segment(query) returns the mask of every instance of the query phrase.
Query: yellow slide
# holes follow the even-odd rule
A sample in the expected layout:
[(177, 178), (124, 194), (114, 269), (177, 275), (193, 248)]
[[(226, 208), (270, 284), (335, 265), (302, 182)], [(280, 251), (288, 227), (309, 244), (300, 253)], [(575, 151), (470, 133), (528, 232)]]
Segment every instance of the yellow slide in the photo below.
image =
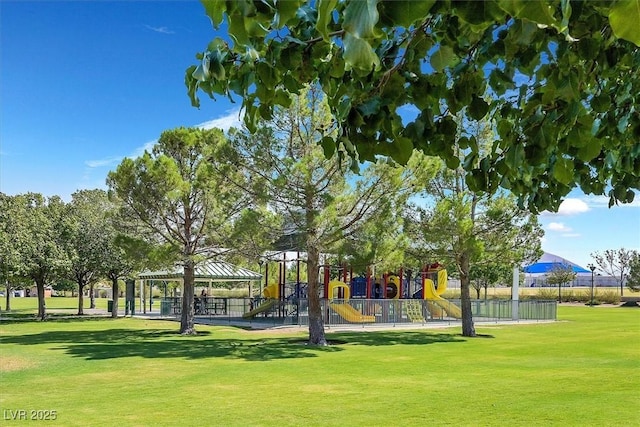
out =
[(423, 284), (425, 292), (425, 299), (430, 301), (436, 304), (446, 312), (450, 316), (459, 319), (462, 317), (462, 313), (459, 307), (440, 296), (446, 291), (447, 275), (446, 270), (440, 270), (438, 273), (438, 289), (436, 290), (434, 283), (431, 279), (424, 279)]
[(264, 312), (270, 309), (276, 304), (277, 300), (275, 299), (271, 299), (267, 301), (266, 301), (256, 308), (244, 314), (243, 313), (243, 318), (248, 318), (253, 317), (258, 314), (262, 312)]
[(344, 319), (350, 322), (355, 323), (360, 323), (375, 322), (375, 316), (364, 315), (353, 307), (347, 303), (337, 304), (339, 303), (329, 303), (330, 307), (339, 315)]

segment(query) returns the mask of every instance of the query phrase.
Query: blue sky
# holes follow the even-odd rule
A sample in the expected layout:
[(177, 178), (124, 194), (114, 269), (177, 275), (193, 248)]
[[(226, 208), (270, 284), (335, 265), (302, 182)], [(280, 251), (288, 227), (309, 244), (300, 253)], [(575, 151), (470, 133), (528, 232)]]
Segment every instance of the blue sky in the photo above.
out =
[[(165, 1), (106, 2), (98, 1), (35, 2), (3, 0), (0, 4), (0, 175), (0, 191), (10, 195), (33, 191), (49, 196), (60, 195), (67, 201), (75, 190), (87, 188), (105, 188), (105, 176), (125, 157), (137, 156), (150, 147), (163, 130), (181, 126), (214, 126), (226, 128), (238, 122), (238, 106), (221, 97), (215, 103), (205, 97), (200, 110), (191, 107), (184, 83), (184, 70), (196, 62), (194, 54), (203, 50), (215, 34), (198, 1), (169, 2)], [(589, 197), (577, 192), (562, 205), (559, 213), (541, 215), (540, 220), (546, 231), (543, 246), (545, 250), (569, 259), (583, 266), (593, 261), (589, 254), (595, 251), (623, 247), (640, 250), (640, 199), (631, 206), (607, 208), (608, 198)]]

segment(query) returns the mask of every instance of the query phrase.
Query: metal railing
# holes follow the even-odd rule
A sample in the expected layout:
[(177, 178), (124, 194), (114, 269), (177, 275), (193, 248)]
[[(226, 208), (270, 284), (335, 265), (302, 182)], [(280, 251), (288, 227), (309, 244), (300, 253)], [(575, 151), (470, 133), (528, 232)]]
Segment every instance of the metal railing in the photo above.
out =
[[(424, 324), (436, 322), (458, 322), (460, 317), (460, 300), (441, 300), (437, 301), (412, 299), (396, 300), (351, 299), (347, 300), (334, 299), (329, 301), (322, 299), (321, 304), (324, 324), (328, 326), (337, 325), (406, 324)], [(194, 312), (197, 320), (215, 323), (226, 322), (253, 326), (308, 325), (308, 299), (275, 300), (258, 298), (208, 298), (195, 301)], [(471, 300), (471, 308), (473, 317), (476, 322), (492, 322), (512, 320), (542, 321), (557, 320), (557, 301), (529, 300), (517, 301), (517, 313), (514, 314), (514, 302), (510, 300)], [(163, 298), (161, 302), (161, 316), (179, 318), (181, 312), (181, 298)]]

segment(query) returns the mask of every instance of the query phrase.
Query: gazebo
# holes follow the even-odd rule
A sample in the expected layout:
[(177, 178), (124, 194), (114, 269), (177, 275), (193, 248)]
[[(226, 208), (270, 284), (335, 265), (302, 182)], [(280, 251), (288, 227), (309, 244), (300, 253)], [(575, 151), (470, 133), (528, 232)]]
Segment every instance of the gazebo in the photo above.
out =
[[(262, 276), (254, 271), (222, 261), (209, 261), (198, 264), (195, 268), (194, 275), (195, 284), (206, 284), (209, 288), (213, 282), (249, 282), (260, 281)], [(177, 265), (169, 270), (146, 272), (140, 273), (137, 278), (140, 282), (141, 297), (140, 306), (146, 311), (144, 299), (145, 291), (144, 282), (149, 282), (149, 295), (151, 295), (151, 287), (154, 282), (162, 282), (175, 281), (182, 284), (183, 280), (183, 266)], [(150, 297), (150, 302), (149, 309), (151, 310), (152, 299)]]

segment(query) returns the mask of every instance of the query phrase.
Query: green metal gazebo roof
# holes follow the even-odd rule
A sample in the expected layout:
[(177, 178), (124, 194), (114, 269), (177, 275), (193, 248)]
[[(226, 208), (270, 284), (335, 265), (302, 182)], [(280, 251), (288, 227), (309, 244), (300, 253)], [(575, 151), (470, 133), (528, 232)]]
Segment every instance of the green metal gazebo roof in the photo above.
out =
[[(195, 269), (195, 280), (199, 282), (234, 281), (257, 281), (261, 280), (261, 275), (253, 271), (222, 261), (211, 261), (198, 264)], [(183, 280), (183, 266), (177, 265), (171, 270), (148, 272), (143, 272), (138, 275), (138, 279), (147, 280)]]

